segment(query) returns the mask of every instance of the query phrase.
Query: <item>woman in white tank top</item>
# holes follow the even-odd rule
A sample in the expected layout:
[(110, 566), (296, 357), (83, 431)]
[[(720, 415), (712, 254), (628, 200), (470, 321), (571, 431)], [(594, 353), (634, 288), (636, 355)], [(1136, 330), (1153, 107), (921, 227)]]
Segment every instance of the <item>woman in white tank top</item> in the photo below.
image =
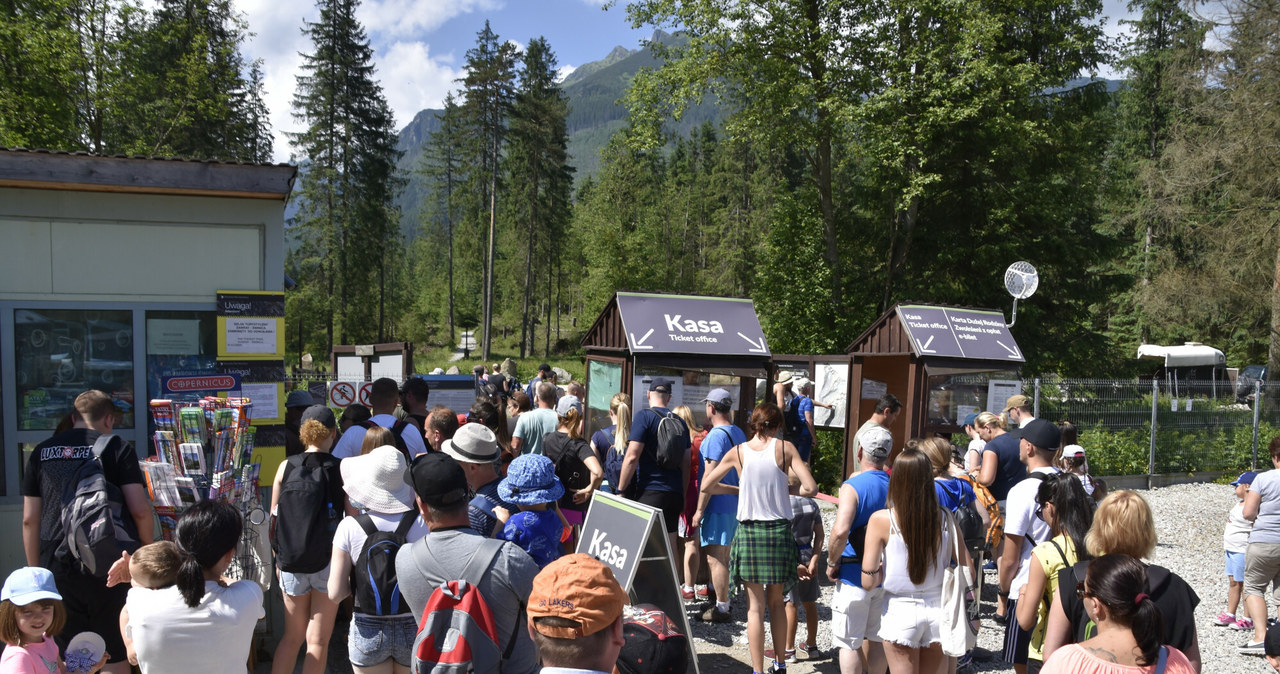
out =
[[(774, 652), (780, 656), (785, 652), (787, 625), (784, 609), (784, 595), (797, 581), (798, 552), (791, 527), (792, 512), (789, 499), (788, 472), (796, 473), (800, 480), (799, 495), (811, 496), (817, 493), (817, 485), (808, 468), (792, 444), (778, 438), (784, 416), (777, 405), (767, 401), (756, 407), (749, 423), (753, 438), (730, 451), (703, 480), (701, 491), (705, 494), (737, 494), (739, 524), (731, 547), (730, 578), (744, 584), (748, 597), (748, 642), (754, 673), (764, 673), (764, 612), (768, 608)], [(720, 481), (729, 470), (738, 470), (739, 486), (722, 485)], [(785, 663), (774, 660), (774, 667), (784, 672)]]
[[(886, 593), (879, 634), (891, 672), (937, 672), (943, 657), (941, 646), (941, 597), (943, 573), (954, 557), (947, 518), (938, 503), (933, 484), (933, 469), (930, 459), (922, 450), (906, 449), (894, 460), (888, 495), (888, 508), (872, 515), (867, 527), (862, 579), (863, 588), (870, 590), (882, 584)], [(959, 563), (969, 565), (968, 552), (961, 546)]]

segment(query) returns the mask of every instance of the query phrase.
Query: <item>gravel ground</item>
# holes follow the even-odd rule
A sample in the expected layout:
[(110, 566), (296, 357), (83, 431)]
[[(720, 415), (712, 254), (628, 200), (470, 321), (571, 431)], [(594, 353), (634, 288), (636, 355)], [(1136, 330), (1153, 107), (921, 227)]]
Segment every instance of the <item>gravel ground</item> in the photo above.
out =
[[(1159, 545), (1152, 561), (1177, 573), (1195, 589), (1201, 600), (1195, 612), (1204, 673), (1271, 671), (1262, 657), (1238, 655), (1235, 648), (1249, 638), (1248, 633), (1212, 625), (1212, 620), (1225, 606), (1227, 592), (1222, 541), (1223, 525), (1235, 499), (1231, 486), (1211, 484), (1188, 484), (1143, 491), (1154, 512), (1159, 538)], [(750, 671), (746, 634), (746, 597), (735, 597), (733, 603), (734, 622), (725, 624), (702, 623), (689, 613), (702, 672)], [(974, 671), (991, 672), (1013, 672), (1013, 666), (997, 661), (1004, 629), (989, 619), (995, 610), (995, 572), (987, 572), (983, 601), (983, 627), (979, 636), (979, 658)], [(825, 583), (818, 609), (820, 619), (818, 641), (823, 656), (811, 661), (801, 660), (787, 668), (795, 674), (818, 672), (834, 674), (840, 670), (833, 656), (828, 628), (833, 587)], [(834, 505), (824, 504), (824, 518), (828, 532), (835, 515)], [(801, 616), (800, 639), (805, 634)]]

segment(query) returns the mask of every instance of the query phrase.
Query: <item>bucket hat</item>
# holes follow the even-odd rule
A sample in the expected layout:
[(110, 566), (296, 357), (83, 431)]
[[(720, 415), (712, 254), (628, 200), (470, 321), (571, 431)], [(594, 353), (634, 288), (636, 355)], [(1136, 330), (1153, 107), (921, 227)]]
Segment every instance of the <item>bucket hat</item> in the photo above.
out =
[(413, 499), (413, 490), (405, 481), (407, 465), (404, 455), (396, 447), (386, 445), (376, 448), (364, 455), (349, 457), (340, 462), (340, 471), (343, 481), (343, 488), (350, 497), (372, 511), (390, 514), (402, 513), (410, 510)]
[(492, 463), (498, 459), (500, 451), (495, 434), (487, 427), (478, 423), (466, 423), (459, 427), (452, 438), (444, 440), (442, 444), (442, 451), (460, 462), (483, 464)]
[(509, 465), (507, 475), (499, 484), (498, 490), (500, 499), (516, 505), (535, 505), (559, 500), (564, 495), (564, 486), (556, 476), (554, 465), (549, 458), (541, 455), (524, 454), (518, 457)]

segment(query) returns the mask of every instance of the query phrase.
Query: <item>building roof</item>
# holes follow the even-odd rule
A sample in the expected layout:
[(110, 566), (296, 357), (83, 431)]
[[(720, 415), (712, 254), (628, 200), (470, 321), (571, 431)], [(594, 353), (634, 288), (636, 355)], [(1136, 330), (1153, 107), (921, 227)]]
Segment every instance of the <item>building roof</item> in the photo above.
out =
[(279, 200), (287, 200), (297, 174), (297, 167), (287, 164), (267, 164), (129, 156), (109, 156), (78, 152), (0, 148), (0, 187), (147, 194), (230, 197)]

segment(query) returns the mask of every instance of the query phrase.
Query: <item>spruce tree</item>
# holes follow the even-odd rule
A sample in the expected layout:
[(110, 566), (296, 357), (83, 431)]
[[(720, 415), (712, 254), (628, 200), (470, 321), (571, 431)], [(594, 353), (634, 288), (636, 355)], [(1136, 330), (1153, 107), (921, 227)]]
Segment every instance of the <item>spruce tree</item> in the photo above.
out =
[(295, 117), (307, 125), (304, 131), (290, 135), (304, 167), (297, 192), (301, 202), (295, 223), (304, 242), (313, 245), (321, 261), (316, 278), (298, 279), (303, 283), (321, 283), (326, 289), (323, 321), (327, 323), (326, 347), (330, 348), (340, 340), (355, 343), (387, 339), (386, 300), (396, 290), (387, 284), (401, 276), (388, 268), (399, 265), (402, 250), (392, 198), (400, 183), (394, 172), (398, 153), (392, 115), (375, 76), (373, 53), (363, 27), (355, 17), (358, 0), (319, 0), (320, 20), (307, 23), (303, 31), (312, 41), (313, 51), (305, 55), (293, 102)]
[(492, 343), (494, 286), (493, 276), (497, 226), (497, 201), (499, 165), (507, 135), (507, 128), (514, 99), (516, 53), (513, 45), (501, 41), (487, 22), (477, 36), (476, 46), (466, 52), (467, 74), (462, 80), (465, 92), (464, 119), (476, 149), (481, 169), (479, 174), (487, 179), (481, 185), (487, 206), (488, 230), (484, 269), (482, 323), (484, 333), (481, 348), (481, 359), (488, 361)]
[(453, 345), (455, 338), (454, 233), (455, 188), (461, 185), (466, 173), (464, 165), (465, 151), (463, 145), (461, 112), (453, 92), (449, 92), (446, 97), (443, 110), (438, 115), (441, 127), (428, 138), (419, 170), (428, 180), (439, 212), (443, 217), (444, 233), (447, 249), (447, 318), (449, 329), (448, 343)]

